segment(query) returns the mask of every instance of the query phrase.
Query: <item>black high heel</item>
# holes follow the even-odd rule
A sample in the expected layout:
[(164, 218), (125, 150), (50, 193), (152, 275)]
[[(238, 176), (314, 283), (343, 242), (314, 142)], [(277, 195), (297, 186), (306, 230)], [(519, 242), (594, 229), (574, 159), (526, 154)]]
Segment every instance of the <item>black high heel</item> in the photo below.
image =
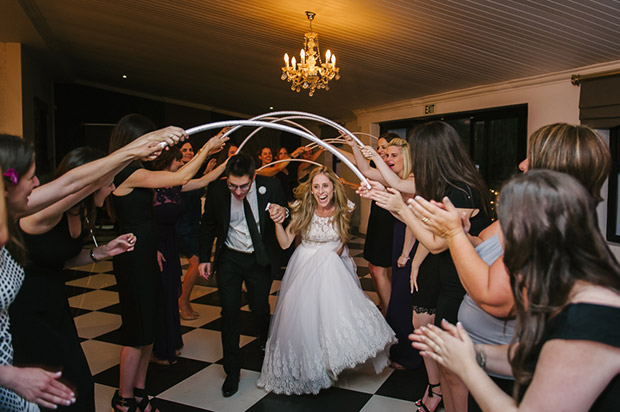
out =
[(120, 391), (116, 390), (111, 402), (111, 406), (114, 412), (123, 412), (118, 407), (128, 407), (127, 412), (137, 412), (136, 407), (137, 409), (137, 404), (135, 398), (124, 398), (120, 396)]
[(146, 411), (149, 405), (151, 405), (151, 412), (159, 412), (159, 410), (154, 407), (150, 404), (150, 399), (145, 389), (135, 388), (134, 386), (134, 397), (142, 398), (138, 403), (138, 401), (134, 399), (137, 403), (137, 408), (142, 412)]
[[(426, 388), (423, 395), (424, 396), (428, 391), (429, 393), (429, 396), (433, 396), (430, 393), (432, 393), (432, 389), (440, 386), (440, 383), (436, 384), (431, 384), (429, 383)], [(415, 403), (416, 406), (420, 407), (422, 403), (423, 397), (418, 400)]]
[(437, 393), (433, 391), (433, 388), (438, 387), (441, 385), (439, 384), (429, 384), (428, 387), (428, 395), (427, 400), (435, 396), (442, 398), (435, 408), (431, 411), (423, 402), (422, 404), (422, 400), (418, 401), (421, 403), (418, 406), (418, 412), (422, 411), (423, 412), (434, 412), (438, 410), (442, 405), (443, 407), (443, 395)]

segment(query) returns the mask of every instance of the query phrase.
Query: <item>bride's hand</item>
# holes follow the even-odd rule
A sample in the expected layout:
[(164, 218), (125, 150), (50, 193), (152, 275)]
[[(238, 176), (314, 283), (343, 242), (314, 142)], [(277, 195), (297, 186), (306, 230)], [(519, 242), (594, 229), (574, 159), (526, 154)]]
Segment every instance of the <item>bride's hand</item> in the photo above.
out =
[(269, 212), (270, 218), (275, 222), (273, 223), (279, 224), (283, 223), (286, 218), (286, 212), (285, 208), (279, 205), (275, 204), (271, 204), (269, 207)]

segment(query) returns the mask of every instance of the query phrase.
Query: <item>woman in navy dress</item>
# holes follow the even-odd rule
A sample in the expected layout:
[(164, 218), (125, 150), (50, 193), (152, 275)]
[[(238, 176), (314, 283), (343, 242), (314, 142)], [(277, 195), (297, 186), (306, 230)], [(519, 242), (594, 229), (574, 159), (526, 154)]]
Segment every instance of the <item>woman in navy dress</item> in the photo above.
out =
[[(181, 279), (182, 271), (179, 253), (179, 245), (176, 234), (176, 224), (186, 209), (182, 196), (183, 192), (194, 193), (203, 189), (211, 182), (219, 178), (225, 167), (225, 163), (198, 179), (192, 179), (188, 184), (154, 189), (153, 214), (158, 230), (159, 243), (157, 253), (163, 291), (163, 302), (164, 320), (158, 331), (154, 344), (152, 361), (159, 364), (170, 365), (177, 361), (178, 351), (183, 345), (180, 322), (179, 299), (182, 290)], [(172, 147), (149, 164), (151, 169), (175, 172), (184, 165), (182, 153), (176, 147)]]

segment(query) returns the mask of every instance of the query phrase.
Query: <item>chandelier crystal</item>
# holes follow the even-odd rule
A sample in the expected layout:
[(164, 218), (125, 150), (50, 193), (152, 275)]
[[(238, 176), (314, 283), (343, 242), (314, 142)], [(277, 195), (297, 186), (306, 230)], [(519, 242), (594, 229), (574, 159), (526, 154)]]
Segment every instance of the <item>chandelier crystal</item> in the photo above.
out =
[(328, 82), (334, 79), (338, 80), (340, 78), (339, 69), (336, 65), (336, 57), (328, 49), (325, 54), (325, 62), (322, 62), (319, 50), (318, 34), (312, 31), (312, 22), (316, 13), (309, 11), (305, 11), (310, 23), (310, 32), (304, 34), (304, 47), (300, 52), (300, 60), (298, 63), (293, 56), (289, 63), (289, 57), (288, 52), (284, 54), (285, 67), (282, 67), (282, 74), (281, 79), (286, 80), (291, 83), (291, 90), (298, 92), (302, 89), (309, 89), (309, 96), (312, 97), (316, 89), (322, 89), (329, 90)]

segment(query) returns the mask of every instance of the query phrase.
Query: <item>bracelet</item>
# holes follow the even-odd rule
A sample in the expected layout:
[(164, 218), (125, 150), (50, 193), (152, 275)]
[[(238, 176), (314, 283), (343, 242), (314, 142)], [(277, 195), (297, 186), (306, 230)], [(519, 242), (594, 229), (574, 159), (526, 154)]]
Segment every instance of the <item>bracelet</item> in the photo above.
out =
[(90, 256), (91, 260), (95, 263), (97, 263), (101, 260), (99, 260), (95, 257), (94, 250), (95, 249), (90, 249)]
[(474, 348), (476, 356), (476, 360), (479, 366), (484, 370), (486, 365), (486, 358), (483, 346), (479, 344), (474, 344)]

